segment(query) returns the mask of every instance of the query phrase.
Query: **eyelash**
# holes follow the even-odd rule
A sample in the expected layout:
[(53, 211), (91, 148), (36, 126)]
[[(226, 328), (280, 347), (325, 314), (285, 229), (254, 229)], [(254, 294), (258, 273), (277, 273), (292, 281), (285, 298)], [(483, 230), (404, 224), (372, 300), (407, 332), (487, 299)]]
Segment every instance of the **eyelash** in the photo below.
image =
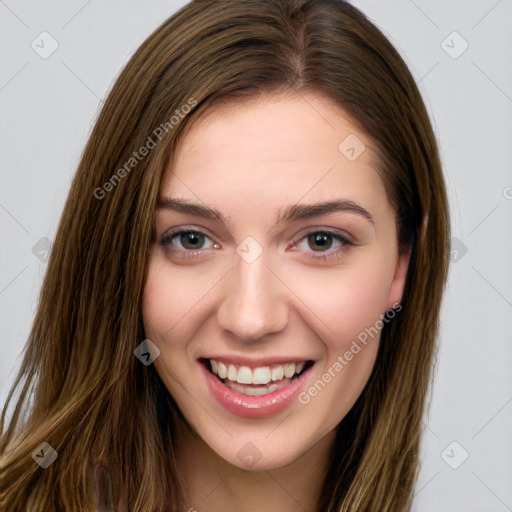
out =
[[(331, 237), (341, 243), (341, 247), (337, 250), (323, 254), (320, 252), (321, 255), (317, 256), (312, 256), (310, 252), (308, 258), (314, 261), (328, 261), (339, 258), (347, 251), (350, 246), (354, 246), (356, 244), (347, 237), (339, 233), (326, 229), (319, 229), (317, 228), (304, 234), (298, 241), (294, 243), (294, 246), (312, 234), (322, 233)], [(166, 248), (171, 245), (171, 241), (178, 236), (187, 233), (193, 233), (200, 234), (211, 239), (210, 235), (201, 229), (193, 228), (180, 228), (180, 229), (164, 234), (159, 242), (159, 245)], [(195, 250), (178, 249), (177, 253), (181, 253), (179, 257), (186, 258), (194, 258), (201, 255), (205, 249)]]

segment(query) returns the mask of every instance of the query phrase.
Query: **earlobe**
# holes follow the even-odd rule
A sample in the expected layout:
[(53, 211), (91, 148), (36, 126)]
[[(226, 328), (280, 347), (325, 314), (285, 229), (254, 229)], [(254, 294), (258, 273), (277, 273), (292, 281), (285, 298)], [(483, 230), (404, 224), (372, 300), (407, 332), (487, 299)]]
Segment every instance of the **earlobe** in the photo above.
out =
[(388, 303), (387, 305), (388, 309), (395, 307), (401, 302), (405, 285), (411, 254), (411, 247), (405, 251), (400, 253), (399, 252), (392, 282), (391, 281), (388, 297)]

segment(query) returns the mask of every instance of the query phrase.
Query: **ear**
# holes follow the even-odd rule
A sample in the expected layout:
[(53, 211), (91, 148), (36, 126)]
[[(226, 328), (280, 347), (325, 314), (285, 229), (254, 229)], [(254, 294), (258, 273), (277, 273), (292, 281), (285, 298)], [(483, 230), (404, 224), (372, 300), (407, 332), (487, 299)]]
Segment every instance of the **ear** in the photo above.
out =
[(406, 280), (407, 272), (411, 254), (411, 247), (406, 252), (400, 253), (398, 255), (393, 278), (391, 282), (389, 290), (387, 307), (390, 309), (397, 306), (401, 302)]
[[(394, 276), (390, 285), (387, 308), (391, 308), (401, 303), (408, 269), (409, 265), (412, 248), (412, 245), (402, 252), (399, 249)], [(423, 220), (420, 230), (419, 237), (419, 243), (423, 244), (425, 240), (428, 227), (429, 217), (428, 213), (424, 213)]]

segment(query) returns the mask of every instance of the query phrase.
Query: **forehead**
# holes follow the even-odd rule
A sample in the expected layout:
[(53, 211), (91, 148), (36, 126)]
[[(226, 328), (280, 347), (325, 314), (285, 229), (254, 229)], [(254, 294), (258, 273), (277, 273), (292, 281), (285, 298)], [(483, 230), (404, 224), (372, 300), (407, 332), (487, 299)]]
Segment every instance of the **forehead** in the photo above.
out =
[(167, 169), (162, 183), (161, 196), (173, 196), (213, 204), (217, 206), (247, 209), (248, 202), (275, 209), (282, 204), (296, 203), (301, 200), (328, 200), (341, 197), (369, 204), (385, 207), (386, 199), (383, 184), (376, 170), (377, 160), (372, 141), (350, 118), (345, 112), (330, 100), (310, 94), (269, 97), (215, 109), (196, 121), (181, 141)]

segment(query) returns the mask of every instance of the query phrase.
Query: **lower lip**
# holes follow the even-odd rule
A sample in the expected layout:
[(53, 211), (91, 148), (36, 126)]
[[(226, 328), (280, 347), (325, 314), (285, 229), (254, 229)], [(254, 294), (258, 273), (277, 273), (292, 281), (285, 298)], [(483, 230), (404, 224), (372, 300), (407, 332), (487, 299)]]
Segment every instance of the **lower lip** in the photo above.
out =
[(231, 413), (248, 418), (262, 418), (271, 416), (281, 412), (291, 405), (296, 398), (310, 371), (311, 367), (306, 370), (298, 377), (292, 380), (290, 384), (269, 394), (256, 396), (243, 394), (230, 389), (226, 386), (202, 364), (201, 365), (210, 391), (216, 400)]

